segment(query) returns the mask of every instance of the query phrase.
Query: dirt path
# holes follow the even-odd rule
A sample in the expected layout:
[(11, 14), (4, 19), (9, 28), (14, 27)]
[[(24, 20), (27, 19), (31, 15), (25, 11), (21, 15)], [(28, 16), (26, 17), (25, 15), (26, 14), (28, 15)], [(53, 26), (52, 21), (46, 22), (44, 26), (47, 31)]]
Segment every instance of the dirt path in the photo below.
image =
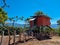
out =
[(20, 44), (19, 42), (17, 45), (60, 45), (60, 37), (56, 36), (55, 36), (53, 37), (52, 38), (52, 39), (45, 40), (41, 40), (41, 41), (34, 39), (36, 40), (31, 40), (25, 43)]
[(2, 44), (0, 45), (8, 45), (9, 38), (7, 37), (9, 36), (4, 36), (3, 41), (2, 39)]
[[(19, 41), (16, 45), (60, 45), (60, 37), (56, 36), (53, 36), (52, 39), (42, 40), (40, 41), (36, 39), (30, 40), (24, 43), (20, 43)], [(8, 36), (5, 36), (4, 39), (4, 41), (2, 45), (8, 45), (8, 39), (9, 41)], [(12, 44), (13, 40), (13, 36), (10, 38), (12, 38), (11, 41)], [(16, 38), (16, 41), (20, 39)]]

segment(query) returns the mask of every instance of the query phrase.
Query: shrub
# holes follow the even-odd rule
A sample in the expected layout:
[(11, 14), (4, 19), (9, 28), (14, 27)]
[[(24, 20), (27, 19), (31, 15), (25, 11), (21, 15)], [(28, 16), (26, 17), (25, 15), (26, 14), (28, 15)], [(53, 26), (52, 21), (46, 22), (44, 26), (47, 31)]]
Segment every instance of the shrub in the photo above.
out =
[(55, 31), (58, 35), (59, 37), (60, 35), (60, 26), (57, 26), (59, 27), (55, 29)]

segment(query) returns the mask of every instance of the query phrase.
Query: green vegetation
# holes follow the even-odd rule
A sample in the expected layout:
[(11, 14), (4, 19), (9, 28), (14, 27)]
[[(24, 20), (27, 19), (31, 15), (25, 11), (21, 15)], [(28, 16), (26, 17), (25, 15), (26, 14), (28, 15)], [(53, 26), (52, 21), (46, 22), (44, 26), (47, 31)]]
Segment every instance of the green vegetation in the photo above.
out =
[(1, 8), (0, 9), (0, 29), (1, 31), (6, 30), (6, 28), (4, 24), (6, 23), (4, 22), (8, 20), (8, 16), (6, 12)]
[(41, 16), (39, 15), (45, 14), (41, 11), (39, 11), (34, 14), (37, 16)]
[(8, 19), (8, 16), (6, 12), (1, 8), (0, 9), (0, 24), (2, 24), (4, 26), (5, 21)]
[[(14, 39), (13, 38), (15, 44), (15, 35), (18, 34), (19, 34), (19, 41), (21, 41), (21, 33), (25, 33), (23, 32), (29, 29), (29, 27), (26, 27), (26, 24), (30, 22), (28, 21), (32, 18), (27, 18), (25, 21), (23, 16), (21, 17), (16, 16), (14, 17), (9, 18), (7, 14), (7, 12), (5, 12), (1, 7), (0, 9), (0, 31), (4, 31), (5, 33), (4, 34), (9, 36), (9, 45), (10, 43), (10, 36), (13, 35)], [(37, 27), (34, 27), (34, 31), (37, 33), (40, 33), (40, 31), (44, 33), (44, 34), (48, 34), (51, 33), (51, 34), (55, 33), (59, 35), (60, 37), (60, 26), (56, 29), (50, 29), (48, 26), (44, 27), (46, 26), (41, 26), (41, 28), (36, 25), (35, 26)], [(14, 24), (19, 20), (26, 22), (25, 23), (24, 28), (21, 27), (17, 28), (19, 27), (14, 27)], [(14, 22), (12, 24), (12, 26), (5, 26), (5, 21), (6, 21), (9, 20), (10, 22)], [(39, 11), (35, 13), (35, 16), (39, 16), (45, 13)], [(57, 21), (58, 25), (60, 25), (60, 20)], [(26, 35), (23, 36), (26, 38)], [(0, 34), (1, 36), (1, 32)], [(3, 36), (2, 35), (2, 37), (3, 37)]]
[(60, 20), (57, 20), (57, 24), (60, 25)]
[(56, 34), (59, 36), (60, 36), (60, 26), (57, 26), (59, 27), (55, 29)]

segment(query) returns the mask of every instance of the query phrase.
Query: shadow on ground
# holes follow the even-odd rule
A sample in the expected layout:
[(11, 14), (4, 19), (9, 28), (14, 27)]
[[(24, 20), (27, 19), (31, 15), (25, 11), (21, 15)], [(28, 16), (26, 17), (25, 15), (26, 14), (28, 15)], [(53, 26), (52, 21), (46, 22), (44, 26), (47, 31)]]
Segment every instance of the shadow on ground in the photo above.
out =
[[(46, 35), (44, 36), (37, 36), (34, 38), (30, 38), (25, 40), (25, 42), (32, 41), (30, 40), (37, 39), (39, 41), (51, 39), (50, 36)], [(19, 43), (24, 43), (24, 41), (19, 41), (15, 43), (17, 45)], [(13, 43), (11, 44), (9, 45), (11, 45), (15, 44)]]

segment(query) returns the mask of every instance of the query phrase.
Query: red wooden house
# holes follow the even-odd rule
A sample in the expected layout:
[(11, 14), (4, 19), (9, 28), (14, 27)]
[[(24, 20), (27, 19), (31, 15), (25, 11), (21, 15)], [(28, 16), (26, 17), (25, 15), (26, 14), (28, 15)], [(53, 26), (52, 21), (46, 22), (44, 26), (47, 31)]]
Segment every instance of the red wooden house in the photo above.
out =
[(37, 26), (42, 26), (40, 25), (45, 26), (50, 26), (51, 22), (50, 24), (50, 17), (43, 15), (39, 15), (41, 16), (33, 16), (32, 15), (33, 19), (30, 19), (30, 27), (32, 27), (36, 25)]

